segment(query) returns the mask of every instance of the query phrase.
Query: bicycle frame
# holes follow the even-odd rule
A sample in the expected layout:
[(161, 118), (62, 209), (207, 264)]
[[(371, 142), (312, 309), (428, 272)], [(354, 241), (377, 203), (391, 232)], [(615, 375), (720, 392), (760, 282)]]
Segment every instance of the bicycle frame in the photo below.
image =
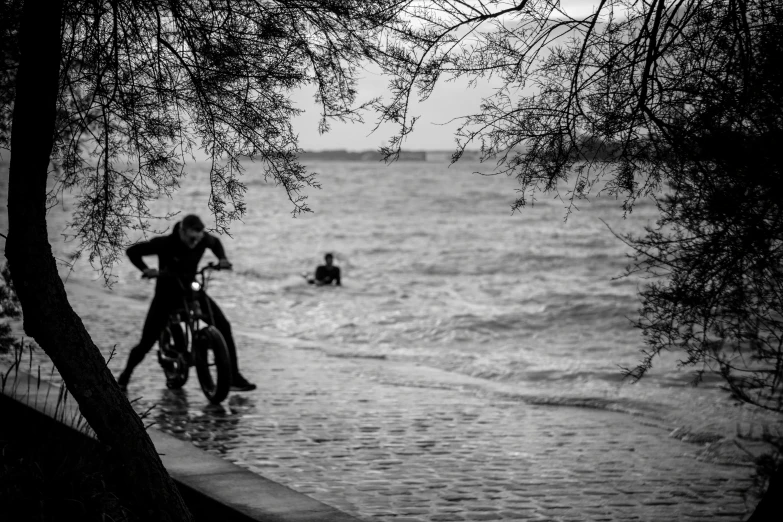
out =
[[(206, 291), (208, 281), (207, 272), (211, 270), (219, 270), (218, 266), (210, 263), (197, 272), (195, 278), (190, 284), (190, 289), (185, 289), (181, 279), (176, 278), (184, 294), (183, 301), (183, 310), (173, 312), (173, 314), (184, 311), (187, 318), (186, 323), (191, 336), (193, 332), (198, 330), (199, 320), (209, 324), (214, 324), (214, 317), (211, 304)], [(207, 309), (206, 314), (204, 312), (201, 305), (202, 297)]]
[(209, 324), (214, 324), (214, 317), (211, 304), (209, 299), (204, 299), (207, 309), (205, 315), (200, 303), (203, 297), (208, 297), (206, 290), (208, 279), (207, 272), (214, 270), (220, 270), (220, 266), (210, 263), (200, 269), (189, 284), (189, 288), (185, 287), (181, 278), (175, 274), (163, 271), (159, 276), (175, 278), (183, 295), (181, 307), (172, 311), (169, 317), (168, 324), (175, 322), (185, 324), (184, 334), (185, 352), (191, 352), (193, 335), (199, 328), (199, 320)]

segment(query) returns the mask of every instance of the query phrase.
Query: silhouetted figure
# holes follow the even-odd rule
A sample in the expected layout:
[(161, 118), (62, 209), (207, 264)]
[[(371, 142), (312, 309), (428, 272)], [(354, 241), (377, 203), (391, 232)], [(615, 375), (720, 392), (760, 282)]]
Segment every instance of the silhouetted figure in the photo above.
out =
[[(128, 248), (126, 252), (132, 263), (143, 272), (145, 277), (157, 277), (154, 297), (149, 309), (143, 328), (141, 341), (130, 352), (126, 367), (117, 380), (121, 388), (126, 389), (133, 371), (158, 340), (168, 320), (170, 314), (181, 304), (183, 297), (183, 287), (188, 288), (194, 279), (201, 258), (208, 247), (218, 259), (220, 268), (231, 269), (231, 264), (227, 259), (222, 245), (219, 239), (205, 231), (203, 223), (197, 215), (188, 215), (175, 225), (170, 235), (154, 237), (148, 241), (142, 241)], [(232, 376), (231, 391), (250, 391), (257, 388), (239, 373), (235, 345), (228, 320), (218, 306), (210, 297), (206, 296), (213, 311), (215, 326), (223, 336), (230, 356)], [(159, 270), (147, 266), (142, 257), (157, 255)], [(158, 277), (162, 271), (167, 277)], [(183, 284), (178, 284), (175, 278), (179, 278)]]
[(325, 256), (325, 265), (321, 265), (317, 267), (314, 278), (307, 281), (310, 283), (319, 286), (335, 284), (337, 286), (341, 286), (340, 271), (339, 267), (333, 265), (333, 257), (331, 253), (327, 253)]

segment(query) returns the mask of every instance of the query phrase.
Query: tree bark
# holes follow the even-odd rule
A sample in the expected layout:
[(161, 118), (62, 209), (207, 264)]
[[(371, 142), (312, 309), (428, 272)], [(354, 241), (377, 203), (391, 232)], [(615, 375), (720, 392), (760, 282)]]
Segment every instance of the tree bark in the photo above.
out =
[(139, 520), (184, 521), (193, 519), (162, 463), (141, 421), (113, 378), (100, 351), (92, 341), (80, 318), (71, 308), (48, 241), (46, 218), (47, 177), (54, 136), (61, 53), (61, 29), (64, 0), (42, 2), (24, 1), (20, 35), (20, 59), (17, 75), (12, 127), (12, 150), (10, 163), (8, 212), (9, 222), (6, 255), (23, 312), (25, 332), (33, 338), (53, 361), (86, 420), (103, 443), (109, 446), (115, 468), (119, 496)]
[(779, 522), (783, 511), (783, 464), (777, 466), (777, 468), (771, 477), (766, 491), (753, 513), (747, 522)]

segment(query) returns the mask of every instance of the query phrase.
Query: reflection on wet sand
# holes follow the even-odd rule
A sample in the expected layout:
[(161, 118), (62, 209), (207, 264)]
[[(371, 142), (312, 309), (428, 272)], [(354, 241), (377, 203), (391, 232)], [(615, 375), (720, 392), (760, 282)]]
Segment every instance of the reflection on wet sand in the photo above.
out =
[(155, 427), (184, 440), (189, 440), (202, 449), (222, 456), (236, 446), (239, 438), (238, 426), (243, 415), (255, 408), (255, 401), (251, 398), (233, 395), (223, 404), (216, 405), (197, 400), (193, 405), (188, 398), (189, 391), (183, 389), (175, 390), (163, 389), (159, 400), (154, 404), (149, 416), (154, 422)]

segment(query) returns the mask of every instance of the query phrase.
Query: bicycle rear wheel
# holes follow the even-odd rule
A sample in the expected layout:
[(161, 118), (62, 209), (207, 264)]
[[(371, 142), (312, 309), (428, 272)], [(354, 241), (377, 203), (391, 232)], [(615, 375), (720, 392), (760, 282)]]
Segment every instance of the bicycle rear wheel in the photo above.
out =
[(169, 389), (180, 389), (187, 382), (189, 374), (189, 364), (185, 359), (187, 352), (186, 339), (182, 328), (178, 322), (170, 321), (160, 336), (159, 343), (159, 363), (163, 369), (166, 380), (166, 384)]
[(194, 354), (197, 373), (202, 390), (209, 401), (216, 404), (225, 399), (229, 392), (231, 381), (229, 354), (222, 334), (213, 326), (208, 326), (198, 331), (194, 337)]

